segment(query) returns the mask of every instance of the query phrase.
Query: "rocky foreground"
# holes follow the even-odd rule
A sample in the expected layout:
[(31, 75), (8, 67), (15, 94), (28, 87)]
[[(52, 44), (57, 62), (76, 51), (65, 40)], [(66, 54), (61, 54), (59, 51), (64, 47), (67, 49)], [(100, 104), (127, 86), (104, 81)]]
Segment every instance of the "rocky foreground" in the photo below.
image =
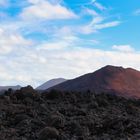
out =
[(47, 93), (38, 94), (32, 87), (28, 86), (29, 87), (23, 88), (15, 92), (8, 90), (5, 94), (0, 96), (0, 140), (121, 140), (140, 140), (140, 100), (133, 99), (125, 99), (114, 95), (104, 94), (96, 95), (93, 93), (88, 92), (86, 93), (64, 93), (56, 91), (51, 91)]

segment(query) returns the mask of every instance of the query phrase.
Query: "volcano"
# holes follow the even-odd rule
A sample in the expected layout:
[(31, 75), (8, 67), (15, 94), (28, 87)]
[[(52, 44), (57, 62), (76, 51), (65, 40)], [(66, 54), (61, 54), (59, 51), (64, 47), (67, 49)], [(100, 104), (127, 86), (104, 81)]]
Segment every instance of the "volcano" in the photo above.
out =
[(89, 91), (97, 93), (109, 93), (114, 94), (125, 97), (133, 97), (140, 98), (140, 71), (130, 68), (126, 68), (115, 66), (108, 65), (92, 73), (89, 73), (74, 79), (66, 81), (51, 88), (49, 88), (49, 90), (53, 89), (63, 91), (71, 91), (82, 92)]

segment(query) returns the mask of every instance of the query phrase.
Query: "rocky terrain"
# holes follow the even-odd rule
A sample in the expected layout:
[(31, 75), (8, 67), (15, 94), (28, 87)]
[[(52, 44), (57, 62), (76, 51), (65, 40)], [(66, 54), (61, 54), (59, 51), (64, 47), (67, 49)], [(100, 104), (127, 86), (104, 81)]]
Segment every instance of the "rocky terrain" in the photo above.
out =
[(106, 94), (96, 94), (89, 91), (84, 93), (72, 92), (61, 92), (53, 90), (49, 92), (45, 92), (39, 95), (31, 86), (29, 86), (13, 92), (10, 88), (4, 95), (0, 95), (0, 140), (140, 140), (140, 99), (126, 99), (122, 97), (118, 97), (114, 95)]

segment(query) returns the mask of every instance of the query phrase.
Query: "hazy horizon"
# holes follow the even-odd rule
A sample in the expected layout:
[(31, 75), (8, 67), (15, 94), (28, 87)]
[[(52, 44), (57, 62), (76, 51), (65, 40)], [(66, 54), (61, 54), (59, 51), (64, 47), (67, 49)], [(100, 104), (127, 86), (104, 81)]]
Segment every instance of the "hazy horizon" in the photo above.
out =
[(140, 43), (138, 39), (140, 32), (139, 26), (140, 24), (140, 1), (134, 0), (119, 0), (115, 1), (111, 0), (81, 0), (77, 1), (71, 0), (24, 0), (20, 1), (16, 0), (0, 0), (0, 74), (0, 86), (15, 85), (22, 85), (20, 86), (31, 85), (35, 88), (48, 80), (61, 77), (67, 79), (71, 79), (87, 73), (92, 72), (106, 65), (110, 65), (127, 67), (131, 67), (140, 71), (140, 66), (139, 62), (140, 58)]

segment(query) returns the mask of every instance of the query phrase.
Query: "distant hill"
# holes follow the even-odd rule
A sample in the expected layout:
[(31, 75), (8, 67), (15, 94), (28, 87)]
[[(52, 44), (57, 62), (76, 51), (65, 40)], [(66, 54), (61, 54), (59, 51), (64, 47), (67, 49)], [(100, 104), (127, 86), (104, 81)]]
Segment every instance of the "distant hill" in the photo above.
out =
[(48, 81), (36, 88), (38, 90), (45, 90), (49, 88), (64, 82), (67, 81), (66, 79), (62, 78), (56, 78), (58, 79), (53, 79)]
[(72, 80), (69, 80), (65, 82), (55, 86), (48, 90), (55, 89), (62, 91), (81, 91), (83, 92), (88, 90), (93, 91), (97, 93), (105, 92), (120, 95), (126, 97), (140, 97), (140, 71), (130, 68), (126, 68), (113, 66), (108, 65), (92, 73), (87, 74), (79, 77)]
[(15, 86), (0, 86), (0, 94), (4, 93), (4, 91), (8, 90), (10, 88), (14, 90), (17, 90), (21, 88), (21, 86), (19, 85)]

